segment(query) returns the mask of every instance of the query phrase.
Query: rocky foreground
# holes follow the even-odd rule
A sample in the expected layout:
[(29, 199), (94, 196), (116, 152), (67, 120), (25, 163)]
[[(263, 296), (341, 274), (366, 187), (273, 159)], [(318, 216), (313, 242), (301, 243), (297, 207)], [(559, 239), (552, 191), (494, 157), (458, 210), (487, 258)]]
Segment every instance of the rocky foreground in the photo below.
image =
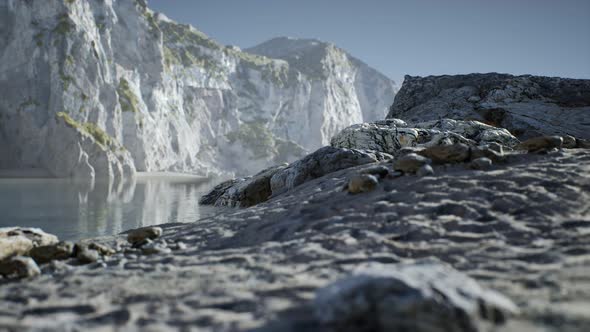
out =
[(192, 224), (179, 224), (135, 230), (123, 235), (68, 244), (39, 231), (22, 229), (0, 229), (1, 264), (0, 327), (9, 330), (85, 330), (107, 328), (149, 331), (177, 329), (212, 331), (256, 330), (261, 331), (539, 331), (588, 331), (590, 327), (590, 147), (587, 141), (569, 136), (543, 136), (521, 142), (507, 131), (472, 121), (447, 120), (409, 124), (398, 119), (349, 127), (332, 139), (332, 144), (292, 164), (270, 168), (254, 176), (222, 183), (203, 199), (201, 203), (247, 207), (230, 210)]

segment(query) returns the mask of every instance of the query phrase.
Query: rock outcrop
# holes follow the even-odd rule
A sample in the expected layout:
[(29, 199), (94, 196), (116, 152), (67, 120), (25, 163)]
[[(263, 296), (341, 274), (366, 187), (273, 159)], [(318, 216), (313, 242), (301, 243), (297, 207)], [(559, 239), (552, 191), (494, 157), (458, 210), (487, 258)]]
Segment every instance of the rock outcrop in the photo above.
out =
[(358, 124), (346, 128), (332, 138), (331, 145), (335, 147), (344, 148), (377, 151), (397, 156), (403, 148), (411, 147), (424, 148), (442, 145), (449, 145), (457, 143), (462, 143), (471, 146), (482, 146), (494, 143), (510, 148), (518, 144), (519, 140), (505, 129), (493, 127), (477, 121), (459, 121), (448, 119), (417, 123), (410, 125), (399, 119), (390, 119), (383, 121)]
[[(0, 0), (0, 90), (4, 91), (0, 105), (0, 168), (43, 168), (58, 176), (115, 178), (132, 174), (134, 168), (138, 171), (184, 171), (198, 173), (238, 172), (249, 174), (278, 163), (291, 162), (328, 143), (330, 138), (341, 129), (354, 123), (382, 119), (395, 93), (394, 83), (332, 44), (320, 42), (285, 38), (271, 41), (250, 50), (259, 54), (244, 52), (238, 48), (219, 44), (191, 26), (179, 24), (149, 9), (143, 0), (102, 1), (80, 0), (16, 1)], [(90, 136), (56, 122), (57, 114), (65, 114), (82, 128), (91, 129)], [(274, 59), (260, 54), (270, 54), (288, 44), (296, 45), (299, 50), (295, 58), (277, 54)], [(118, 143), (124, 150), (101, 149), (105, 141)]]
[(476, 120), (507, 129), (518, 138), (523, 139), (545, 135), (569, 135), (586, 139), (590, 138), (590, 80), (534, 76), (529, 75), (515, 76), (504, 74), (491, 73), (485, 74), (453, 75), (418, 77), (406, 76), (403, 84), (397, 95), (388, 115), (389, 118), (398, 118), (410, 122), (422, 122), (447, 118), (459, 120)]

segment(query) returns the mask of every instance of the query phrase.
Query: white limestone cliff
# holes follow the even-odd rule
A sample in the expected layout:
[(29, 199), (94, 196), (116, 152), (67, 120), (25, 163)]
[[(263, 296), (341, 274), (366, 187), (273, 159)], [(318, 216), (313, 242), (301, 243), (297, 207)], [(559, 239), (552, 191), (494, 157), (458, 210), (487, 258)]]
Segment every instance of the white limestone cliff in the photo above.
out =
[[(43, 168), (60, 177), (69, 176), (107, 178), (112, 179), (139, 171), (178, 171), (202, 174), (215, 173), (252, 173), (268, 165), (296, 160), (307, 151), (327, 144), (333, 135), (351, 124), (383, 118), (396, 90), (394, 83), (332, 44), (280, 38), (287, 44), (301, 44), (301, 54), (294, 58), (281, 56), (265, 57), (261, 47), (252, 48), (252, 54), (230, 46), (222, 46), (191, 26), (179, 24), (149, 9), (144, 0), (56, 0), (38, 1), (0, 0), (0, 89), (3, 93), (0, 106), (0, 168)], [(72, 126), (56, 126), (57, 114), (65, 114), (73, 123), (98, 129), (116, 149), (96, 160), (96, 138), (82, 133), (64, 135), (59, 128), (72, 131)], [(85, 138), (90, 144), (59, 143), (65, 136)], [(261, 45), (272, 51), (274, 40)], [(285, 50), (280, 42), (274, 49)]]

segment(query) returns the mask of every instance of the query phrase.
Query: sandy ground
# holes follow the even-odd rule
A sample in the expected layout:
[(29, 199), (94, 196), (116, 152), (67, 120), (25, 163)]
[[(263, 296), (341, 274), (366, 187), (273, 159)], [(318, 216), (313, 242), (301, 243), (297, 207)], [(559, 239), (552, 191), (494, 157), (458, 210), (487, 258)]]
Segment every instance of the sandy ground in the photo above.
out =
[[(163, 241), (172, 249), (172, 253), (147, 256), (133, 250), (114, 255), (105, 261), (81, 267), (74, 267), (61, 263), (43, 267), (46, 274), (29, 281), (0, 283), (0, 328), (18, 331), (28, 328), (52, 330), (118, 328), (126, 330), (156, 331), (170, 329), (206, 331), (256, 330), (261, 331), (325, 331), (313, 318), (309, 304), (317, 288), (346, 275), (360, 264), (368, 262), (393, 263), (429, 257), (445, 262), (475, 278), (482, 284), (509, 296), (523, 312), (497, 331), (590, 331), (590, 150), (566, 150), (545, 155), (526, 155), (511, 157), (509, 162), (486, 171), (467, 170), (462, 166), (435, 167), (435, 176), (424, 177), (406, 176), (382, 180), (377, 189), (369, 193), (352, 195), (341, 190), (348, 178), (371, 165), (340, 171), (306, 183), (265, 203), (246, 209), (225, 211), (214, 217), (183, 225), (164, 225)], [(124, 240), (120, 237), (103, 239), (112, 244)]]

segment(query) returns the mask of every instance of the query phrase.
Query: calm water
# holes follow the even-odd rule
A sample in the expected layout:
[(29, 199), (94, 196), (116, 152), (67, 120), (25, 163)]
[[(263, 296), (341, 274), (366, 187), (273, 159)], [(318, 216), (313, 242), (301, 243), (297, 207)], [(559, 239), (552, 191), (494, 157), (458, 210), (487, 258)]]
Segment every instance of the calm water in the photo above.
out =
[(220, 208), (198, 206), (198, 198), (214, 185), (215, 181), (204, 182), (189, 178), (154, 177), (140, 179), (115, 187), (102, 183), (97, 183), (93, 186), (77, 183), (63, 179), (0, 179), (0, 227), (13, 226), (38, 227), (65, 240), (74, 240), (84, 238), (116, 234), (128, 229), (150, 225), (174, 222), (194, 222), (201, 218), (213, 215), (220, 212)]

